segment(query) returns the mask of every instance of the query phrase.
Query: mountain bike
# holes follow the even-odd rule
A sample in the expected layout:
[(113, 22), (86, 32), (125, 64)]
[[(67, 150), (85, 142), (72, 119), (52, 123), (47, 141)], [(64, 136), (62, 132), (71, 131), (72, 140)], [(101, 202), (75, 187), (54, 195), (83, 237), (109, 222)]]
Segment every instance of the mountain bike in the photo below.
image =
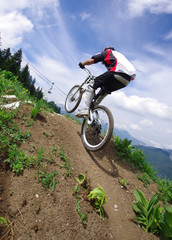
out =
[[(89, 113), (88, 117), (84, 117), (82, 124), (81, 132), (81, 136), (84, 147), (88, 150), (92, 151), (96, 151), (102, 149), (109, 141), (110, 140), (113, 133), (114, 126), (114, 122), (112, 114), (108, 108), (99, 104), (101, 98), (105, 95), (109, 94), (110, 93), (106, 91), (106, 89), (101, 88), (97, 94), (95, 94), (95, 95), (90, 106)], [(90, 81), (95, 79), (95, 76), (93, 76), (89, 69), (85, 68), (83, 69), (88, 73), (88, 77), (85, 80), (81, 85), (76, 85), (72, 87), (67, 96), (65, 102), (65, 108), (66, 112), (71, 113), (75, 111), (79, 105), (81, 101), (83, 95), (86, 90), (86, 86), (83, 85), (87, 85), (91, 82)]]

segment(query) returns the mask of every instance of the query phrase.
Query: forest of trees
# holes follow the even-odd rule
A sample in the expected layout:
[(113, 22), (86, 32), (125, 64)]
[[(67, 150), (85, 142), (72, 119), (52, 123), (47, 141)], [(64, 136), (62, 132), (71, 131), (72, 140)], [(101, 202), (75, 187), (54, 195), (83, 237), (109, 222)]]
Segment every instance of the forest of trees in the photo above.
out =
[[(31, 77), (33, 76), (30, 75), (28, 63), (25, 67), (21, 68), (22, 56), (22, 51), (21, 49), (16, 52), (13, 54), (11, 54), (10, 48), (8, 48), (3, 50), (0, 49), (0, 70), (4, 70), (12, 72), (16, 77), (17, 75), (18, 80), (22, 83), (25, 88), (29, 90), (30, 94), (34, 97), (39, 100), (39, 99), (43, 98), (43, 94), (42, 89), (38, 88), (35, 87), (35, 82), (36, 80)], [(50, 107), (51, 108), (56, 112), (60, 113), (60, 107), (58, 107), (52, 100), (51, 102), (47, 102)]]
[(42, 89), (36, 88), (34, 84), (35, 84), (35, 81), (30, 74), (28, 65), (21, 69), (22, 55), (22, 51), (21, 49), (15, 53), (13, 54), (12, 55), (9, 47), (8, 49), (0, 50), (0, 69), (2, 70), (6, 70), (11, 72), (16, 76), (17, 76), (19, 81), (22, 82), (23, 86), (30, 91), (30, 94), (38, 99), (41, 99), (43, 96)]

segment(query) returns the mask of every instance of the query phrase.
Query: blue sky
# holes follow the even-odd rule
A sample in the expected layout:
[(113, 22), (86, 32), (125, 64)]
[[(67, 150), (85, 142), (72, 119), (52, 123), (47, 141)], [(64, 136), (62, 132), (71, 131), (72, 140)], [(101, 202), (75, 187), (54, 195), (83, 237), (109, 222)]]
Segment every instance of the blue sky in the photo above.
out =
[[(63, 104), (65, 100), (65, 95), (74, 84), (78, 84), (82, 82), (86, 76), (85, 72), (78, 68), (78, 62), (83, 61), (102, 50), (106, 46), (114, 46), (116, 50), (122, 52), (134, 65), (137, 71), (137, 77), (129, 86), (110, 95), (102, 103), (109, 107), (113, 114), (115, 121), (115, 127), (127, 130), (133, 136), (153, 146), (172, 149), (172, 63), (172, 0), (110, 0), (106, 1), (100, 0), (35, 0), (32, 2), (28, 0), (1, 0), (0, 17), (0, 28), (2, 45), (1, 48), (5, 48), (10, 47), (12, 52), (14, 52), (21, 48), (23, 52), (23, 65), (29, 63), (31, 75), (36, 79), (36, 84), (42, 88), (46, 98), (50, 101), (53, 100), (57, 104)], [(105, 70), (102, 64), (96, 64), (89, 67), (94, 75), (102, 74)], [(55, 83), (52, 94), (48, 94), (47, 91), (51, 86), (50, 81)]]

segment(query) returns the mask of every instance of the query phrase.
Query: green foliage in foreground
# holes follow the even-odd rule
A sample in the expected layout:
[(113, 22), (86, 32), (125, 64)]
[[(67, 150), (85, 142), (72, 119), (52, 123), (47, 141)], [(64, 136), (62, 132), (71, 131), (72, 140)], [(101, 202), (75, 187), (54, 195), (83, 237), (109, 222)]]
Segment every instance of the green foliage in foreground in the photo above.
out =
[(151, 232), (153, 233), (160, 234), (162, 240), (168, 240), (172, 239), (172, 206), (168, 207), (167, 205), (164, 205), (162, 209), (161, 205), (157, 203), (160, 201), (159, 194), (156, 193), (150, 200), (147, 200), (144, 194), (140, 190), (136, 189), (134, 192), (137, 201), (136, 202), (132, 204), (133, 209), (136, 213), (138, 217), (135, 217), (135, 221), (147, 232)]
[(146, 173), (142, 173), (144, 174), (137, 173), (137, 177), (141, 182), (142, 180), (143, 185), (147, 188), (149, 187), (150, 182), (150, 178), (148, 174)]
[(163, 179), (158, 179), (157, 183), (158, 185), (158, 189), (160, 197), (160, 198), (163, 202), (167, 202), (171, 204), (172, 204), (172, 181), (164, 179), (162, 180)]
[[(134, 192), (137, 202), (133, 203), (132, 206), (134, 210), (138, 215), (135, 219), (136, 222), (140, 224), (143, 229), (147, 232), (149, 231), (153, 233), (156, 233), (158, 230), (158, 225), (157, 220), (159, 219), (160, 211), (160, 204), (158, 205), (156, 205), (159, 202), (158, 194), (156, 194), (150, 199), (152, 200), (146, 200), (146, 198), (144, 194), (139, 190), (135, 190)], [(156, 206), (155, 208), (155, 204)]]
[(35, 119), (38, 114), (39, 113), (44, 110), (42, 109), (40, 109), (44, 106), (44, 102), (43, 99), (38, 100), (34, 105), (34, 108), (32, 110), (32, 118), (34, 118)]
[(9, 163), (10, 167), (11, 167), (13, 172), (17, 174), (22, 173), (24, 168), (32, 165), (33, 163), (33, 159), (27, 155), (26, 154), (25, 152), (18, 147), (21, 142), (25, 142), (26, 139), (30, 136), (30, 132), (26, 131), (24, 133), (19, 130), (17, 125), (15, 121), (13, 119), (15, 115), (15, 113), (0, 109), (0, 150), (4, 155), (6, 157), (4, 161)]
[(66, 170), (67, 176), (70, 177), (71, 175), (71, 168), (70, 170), (71, 161), (67, 156), (63, 147), (60, 145), (59, 155), (61, 160), (64, 162), (64, 167)]
[(7, 221), (4, 217), (0, 217), (0, 224), (5, 225), (7, 227), (8, 226), (8, 222)]
[(84, 214), (82, 214), (80, 204), (80, 196), (78, 196), (77, 203), (77, 211), (81, 219), (83, 225), (85, 226), (86, 225), (87, 213), (86, 211)]
[(0, 96), (3, 95), (14, 95), (20, 100), (27, 101), (35, 99), (31, 97), (28, 90), (23, 87), (22, 83), (20, 83), (17, 79), (11, 72), (7, 71), (0, 71)]
[(102, 217), (104, 217), (104, 212), (102, 206), (104, 204), (107, 202), (107, 198), (104, 190), (99, 184), (98, 186), (100, 187), (93, 189), (95, 190), (92, 190), (88, 196), (89, 199), (93, 200), (93, 204), (95, 208), (99, 210), (101, 218)]
[(49, 102), (47, 102), (44, 98), (44, 101), (41, 97), (40, 101), (38, 100), (37, 99), (37, 98), (30, 95), (30, 91), (24, 87), (22, 83), (18, 81), (18, 78), (8, 71), (1, 71), (0, 69), (0, 96), (3, 95), (15, 95), (20, 101), (31, 102), (35, 102), (35, 104), (33, 112), (33, 117), (37, 115), (39, 112), (40, 108), (46, 109), (48, 111), (55, 111), (56, 113), (60, 113), (61, 108), (57, 106), (53, 101)]
[(128, 162), (133, 168), (135, 167), (139, 169), (143, 174), (138, 173), (137, 176), (143, 183), (145, 187), (148, 187), (149, 182), (150, 184), (150, 179), (151, 179), (156, 183), (157, 183), (158, 190), (161, 200), (165, 202), (172, 203), (172, 181), (164, 179), (162, 180), (163, 179), (157, 177), (157, 173), (155, 172), (150, 164), (147, 160), (142, 150), (137, 149), (131, 145), (131, 140), (126, 139), (122, 140), (120, 139), (118, 135), (117, 135), (113, 141), (114, 141), (114, 145), (116, 150), (117, 150), (117, 155), (120, 160), (124, 162)]
[(151, 179), (155, 181), (157, 177), (156, 178), (156, 174), (154, 171), (152, 167), (148, 162), (145, 157), (145, 156), (141, 150), (137, 149), (131, 145), (131, 143), (132, 141), (127, 139), (121, 140), (118, 135), (117, 135), (114, 140), (114, 145), (117, 151), (117, 155), (119, 159), (125, 162), (126, 160), (133, 168), (135, 167), (139, 169), (143, 172), (148, 174)]
[(51, 186), (53, 192), (55, 188), (57, 183), (59, 183), (58, 179), (57, 181), (55, 177), (58, 176), (58, 171), (55, 171), (54, 169), (53, 173), (49, 173), (47, 174), (43, 171), (39, 170), (38, 173), (38, 182), (41, 182), (43, 187), (46, 188), (50, 188)]

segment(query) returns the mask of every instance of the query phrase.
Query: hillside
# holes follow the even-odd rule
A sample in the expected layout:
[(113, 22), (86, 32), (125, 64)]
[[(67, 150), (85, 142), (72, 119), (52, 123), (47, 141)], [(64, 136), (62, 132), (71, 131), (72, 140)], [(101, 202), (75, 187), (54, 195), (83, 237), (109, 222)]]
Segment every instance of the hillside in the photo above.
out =
[[(86, 151), (82, 144), (80, 136), (81, 125), (70, 119), (58, 114), (43, 112), (37, 116), (35, 120), (30, 119), (32, 106), (28, 104), (22, 104), (19, 108), (15, 120), (21, 132), (28, 131), (30, 136), (25, 141), (21, 141), (21, 147), (28, 156), (37, 156), (36, 165), (28, 167), (23, 171), (23, 174), (13, 174), (8, 166), (2, 162), (6, 158), (2, 152), (0, 156), (0, 216), (4, 216), (10, 224), (9, 229), (10, 237), (4, 239), (25, 240), (23, 239), (46, 240), (63, 240), (72, 239), (105, 240), (109, 239), (122, 240), (153, 240), (159, 238), (142, 230), (133, 220), (135, 216), (131, 206), (135, 199), (133, 192), (136, 188), (144, 192), (147, 198), (151, 197), (155, 194), (156, 186), (153, 182), (150, 183), (149, 188), (145, 188), (142, 183), (137, 177), (137, 170), (132, 169), (129, 165), (118, 160), (113, 143), (109, 143), (103, 150), (94, 153)], [(91, 181), (91, 189), (95, 188), (99, 184), (103, 187), (107, 196), (107, 202), (104, 206), (105, 216), (104, 221), (95, 210), (89, 201), (85, 201), (81, 191), (80, 207), (83, 215), (87, 211), (86, 227), (83, 225), (80, 217), (77, 211), (77, 197), (72, 194), (74, 188), (76, 184), (75, 178), (80, 173), (86, 172)], [(54, 170), (58, 173), (56, 186), (54, 191), (41, 185), (41, 176), (46, 172), (52, 173)], [(128, 182), (127, 189), (121, 187), (120, 181), (125, 178)], [(4, 227), (0, 226), (0, 239), (4, 231)], [(40, 173), (39, 165), (42, 160), (42, 169)], [(58, 150), (53, 152), (54, 149)]]
[(151, 164), (153, 166), (154, 170), (158, 172), (158, 175), (164, 178), (172, 179), (172, 161), (170, 155), (171, 157), (171, 151), (166, 150), (157, 148), (142, 146), (138, 146), (139, 149), (143, 150), (144, 153), (147, 159)]
[[(150, 163), (154, 170), (155, 171), (157, 172), (157, 175), (164, 179), (172, 179), (172, 150), (162, 149), (150, 146), (147, 144), (137, 139), (130, 135), (127, 131), (122, 129), (114, 128), (114, 136), (116, 136), (118, 135), (122, 140), (127, 139), (132, 141), (131, 144), (133, 146), (137, 148), (138, 149), (142, 150), (148, 162)], [(64, 109), (64, 105), (60, 105), (61, 109), (63, 114), (67, 114)], [(73, 116), (74, 118), (74, 114), (70, 114)]]
[(172, 150), (163, 149), (159, 148), (152, 147), (147, 145), (143, 142), (133, 137), (125, 130), (123, 130), (115, 128), (114, 130), (115, 134), (115, 136), (118, 135), (121, 139), (125, 139), (126, 138), (132, 141), (132, 146), (134, 146), (139, 149), (142, 150), (148, 162), (152, 165), (154, 170), (157, 171), (158, 174), (161, 178), (172, 179)]

